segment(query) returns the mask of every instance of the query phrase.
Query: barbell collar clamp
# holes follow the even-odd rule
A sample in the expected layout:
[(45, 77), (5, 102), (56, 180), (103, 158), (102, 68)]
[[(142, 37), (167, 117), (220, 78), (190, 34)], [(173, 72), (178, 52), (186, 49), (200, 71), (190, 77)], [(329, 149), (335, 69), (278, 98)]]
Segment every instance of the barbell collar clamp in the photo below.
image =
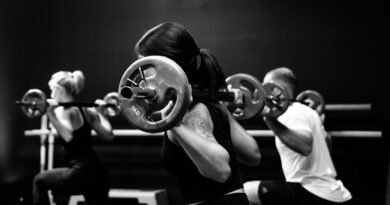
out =
[(125, 86), (121, 88), (120, 92), (122, 97), (126, 99), (138, 98), (139, 99), (146, 99), (152, 101), (156, 99), (157, 95), (156, 91), (154, 88), (150, 87), (140, 88), (142, 87), (133, 87)]

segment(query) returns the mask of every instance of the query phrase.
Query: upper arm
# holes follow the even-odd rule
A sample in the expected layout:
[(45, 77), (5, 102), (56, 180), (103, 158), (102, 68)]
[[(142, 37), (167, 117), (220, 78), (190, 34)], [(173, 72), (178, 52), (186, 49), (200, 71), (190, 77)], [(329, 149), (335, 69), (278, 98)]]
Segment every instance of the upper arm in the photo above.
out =
[(213, 130), (214, 126), (212, 120), (211, 121), (211, 116), (206, 107), (202, 104), (197, 104), (192, 110), (187, 113), (183, 120), (184, 125), (188, 126), (196, 133), (201, 137), (212, 141), (216, 141), (214, 136), (213, 134)]
[(86, 112), (86, 120), (87, 120), (89, 125), (93, 128), (94, 128), (100, 124), (100, 120), (98, 114), (96, 110), (89, 108), (85, 108), (84, 111), (85, 114)]
[(211, 116), (206, 106), (202, 104), (197, 104), (185, 116), (181, 125), (176, 127), (171, 130), (174, 134), (175, 137), (188, 155), (195, 164), (202, 175), (208, 178), (221, 182), (227, 180), (230, 175), (231, 171), (229, 163), (230, 159), (230, 156), (227, 150), (220, 144), (218, 142), (213, 134), (214, 126)]
[(101, 114), (95, 109), (91, 108), (87, 109), (85, 109), (87, 114), (87, 119), (91, 127), (97, 132), (98, 136), (104, 139), (111, 139), (114, 137), (113, 134), (111, 125), (109, 121)]
[(310, 140), (312, 139), (312, 135), (311, 135), (313, 131), (312, 125), (313, 121), (310, 118), (310, 117), (301, 113), (297, 113), (297, 114), (291, 116), (282, 121), (282, 122), (288, 129), (296, 132), (301, 135), (303, 141), (304, 140)]
[(276, 129), (273, 129), (275, 133), (287, 146), (303, 155), (307, 155), (311, 152), (312, 148), (313, 140), (313, 128), (312, 123), (314, 123), (310, 117), (310, 115), (305, 115), (305, 113), (301, 113), (295, 112), (297, 113), (290, 113), (286, 116), (281, 116), (275, 121), (279, 121), (282, 125), (278, 125), (278, 123), (272, 123)]

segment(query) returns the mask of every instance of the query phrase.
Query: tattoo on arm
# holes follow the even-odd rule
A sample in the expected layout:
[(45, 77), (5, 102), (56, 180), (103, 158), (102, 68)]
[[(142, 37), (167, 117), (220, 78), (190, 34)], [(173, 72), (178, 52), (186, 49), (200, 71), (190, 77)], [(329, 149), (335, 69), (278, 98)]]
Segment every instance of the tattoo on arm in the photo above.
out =
[(215, 141), (212, 130), (213, 130), (213, 126), (210, 115), (209, 117), (208, 115), (207, 117), (208, 113), (205, 113), (200, 110), (196, 109), (195, 109), (188, 113), (188, 114), (184, 120), (184, 123), (191, 128), (202, 137), (206, 138), (207, 139)]

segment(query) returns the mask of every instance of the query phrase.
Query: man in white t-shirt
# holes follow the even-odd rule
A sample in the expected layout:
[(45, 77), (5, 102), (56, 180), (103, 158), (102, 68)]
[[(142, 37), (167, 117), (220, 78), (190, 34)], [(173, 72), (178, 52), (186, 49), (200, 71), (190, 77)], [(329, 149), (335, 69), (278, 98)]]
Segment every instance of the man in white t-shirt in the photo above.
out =
[[(266, 125), (276, 134), (275, 143), (281, 159), (282, 167), (286, 181), (274, 181), (270, 180), (256, 181), (249, 181), (244, 184), (245, 191), (251, 204), (294, 204), (298, 205), (315, 204), (348, 204), (352, 203), (352, 195), (343, 185), (341, 181), (336, 178), (337, 174), (325, 139), (327, 134), (324, 128), (320, 117), (317, 112), (305, 105), (298, 102), (292, 102), (289, 106), (285, 113), (274, 119), (264, 118)], [(274, 82), (280, 85), (286, 89), (289, 95), (295, 98), (297, 90), (297, 82), (294, 73), (288, 68), (283, 67), (274, 69), (267, 73), (262, 83)]]

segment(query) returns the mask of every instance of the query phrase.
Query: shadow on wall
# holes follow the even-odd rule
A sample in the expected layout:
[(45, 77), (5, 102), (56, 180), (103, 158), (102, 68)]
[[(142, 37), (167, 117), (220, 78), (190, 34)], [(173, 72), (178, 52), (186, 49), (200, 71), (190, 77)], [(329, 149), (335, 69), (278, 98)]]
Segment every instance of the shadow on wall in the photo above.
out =
[(6, 88), (7, 82), (5, 78), (5, 69), (2, 69), (4, 66), (0, 58), (0, 92), (3, 96), (0, 101), (0, 182), (4, 180), (4, 176), (7, 171), (6, 169), (7, 169), (9, 162), (9, 147), (10, 149), (9, 142), (9, 125), (7, 120), (6, 117), (8, 114), (7, 112), (5, 99), (8, 99)]

